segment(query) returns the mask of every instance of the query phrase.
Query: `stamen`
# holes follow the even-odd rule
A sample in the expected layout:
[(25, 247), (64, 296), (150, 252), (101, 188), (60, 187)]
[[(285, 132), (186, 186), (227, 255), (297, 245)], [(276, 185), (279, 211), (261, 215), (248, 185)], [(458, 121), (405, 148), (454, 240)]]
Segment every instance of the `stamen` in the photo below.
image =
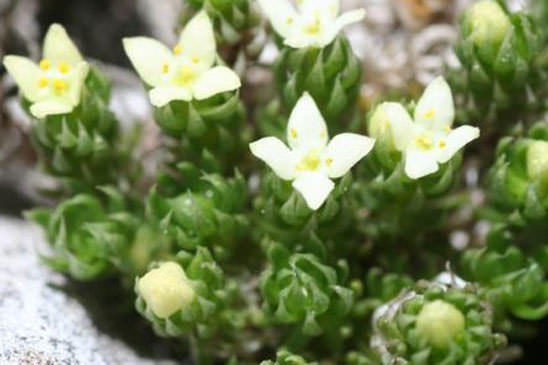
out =
[(302, 171), (312, 171), (316, 170), (319, 166), (321, 161), (316, 150), (313, 150), (306, 155), (297, 166), (297, 170)]
[(298, 138), (297, 137), (297, 130), (294, 128), (293, 128), (290, 130), (291, 136), (294, 139)]
[(431, 138), (423, 135), (421, 136), (417, 136), (415, 139), (415, 143), (419, 148), (424, 149), (431, 149), (433, 145)]
[(289, 16), (286, 20), (286, 24), (290, 25), (294, 23), (294, 21), (293, 17)]
[(40, 69), (44, 70), (45, 71), (49, 70), (51, 66), (51, 62), (47, 59), (42, 59), (39, 64)]
[(309, 34), (316, 34), (320, 32), (321, 28), (321, 24), (320, 15), (318, 11), (316, 11), (315, 14), (315, 19), (313, 23), (309, 24), (304, 27), (304, 31)]
[(439, 148), (443, 148), (442, 149), (446, 147), (446, 143), (445, 140), (440, 140), (438, 143)]
[(175, 55), (178, 55), (182, 53), (182, 46), (180, 45), (176, 45), (175, 47), (174, 45), (173, 51)]
[(333, 159), (331, 158), (327, 158), (325, 162), (328, 167), (332, 165), (333, 161)]
[(169, 65), (168, 63), (164, 63), (162, 66), (162, 73), (166, 74), (167, 73), (169, 72)]
[(191, 67), (187, 66), (183, 66), (181, 69), (181, 78), (183, 83), (188, 83), (194, 79), (195, 77), (195, 73), (193, 69)]
[(199, 61), (199, 57), (195, 56), (194, 55), (191, 59), (193, 63), (197, 64)]
[(434, 118), (435, 116), (435, 110), (433, 107), (426, 112), (424, 114), (424, 118), (428, 120), (430, 120)]
[(70, 65), (64, 62), (60, 62), (62, 63), (59, 63), (58, 68), (59, 72), (63, 73), (64, 74), (68, 73), (70, 70)]
[(67, 88), (68, 86), (67, 82), (61, 79), (58, 78), (54, 80), (53, 85), (55, 92), (60, 93), (64, 92)]
[(39, 88), (45, 88), (49, 83), (49, 79), (45, 77), (40, 77), (38, 81), (38, 84)]

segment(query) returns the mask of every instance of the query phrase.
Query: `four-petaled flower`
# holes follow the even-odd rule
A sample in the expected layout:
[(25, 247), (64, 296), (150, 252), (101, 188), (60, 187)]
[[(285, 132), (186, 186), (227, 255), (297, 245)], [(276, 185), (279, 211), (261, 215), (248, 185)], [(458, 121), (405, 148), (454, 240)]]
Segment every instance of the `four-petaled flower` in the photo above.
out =
[(89, 70), (89, 66), (83, 59), (78, 50), (67, 34), (64, 28), (58, 24), (51, 24), (44, 39), (43, 52), (43, 58), (38, 65), (28, 58), (14, 55), (8, 55), (4, 58), (3, 62), (8, 72), (18, 85), (24, 97), (32, 103), (30, 111), (33, 116), (40, 119), (49, 115), (64, 114), (69, 113), (79, 104), (80, 100), (82, 87)]
[(293, 48), (300, 48), (311, 47), (322, 48), (330, 44), (344, 27), (349, 24), (361, 21), (365, 15), (365, 10), (361, 9), (344, 13), (339, 16), (340, 6), (340, 0), (296, 0), (298, 7), (298, 12), (288, 0), (259, 0), (259, 4), (270, 20), (272, 25), (276, 32), (284, 38), (284, 43)]
[(184, 29), (177, 44), (171, 50), (161, 43), (153, 39), (145, 37), (124, 38), (123, 42), (126, 53), (142, 80), (152, 88), (149, 93), (151, 103), (157, 107), (161, 107), (174, 100), (190, 101), (194, 99), (202, 100), (217, 94), (238, 89), (241, 85), (238, 75), (230, 69), (224, 66), (213, 67), (217, 56), (215, 39), (212, 24), (206, 13), (202, 11), (193, 18)]
[(339, 178), (346, 174), (355, 164), (370, 152), (374, 145), (374, 139), (353, 133), (345, 133), (337, 135), (328, 144), (328, 133), (324, 119), (311, 96), (306, 92), (299, 100), (291, 114), (287, 128), (287, 139), (290, 149), (280, 140), (274, 137), (266, 137), (250, 144), (251, 152), (257, 157), (262, 160), (283, 180), (293, 180), (292, 186), (303, 196), (309, 208), (316, 210), (322, 205), (335, 186), (330, 178)]
[(404, 107), (400, 103), (389, 102), (381, 104), (375, 113), (370, 131), (372, 136), (377, 137), (385, 133), (390, 133), (395, 148), (403, 152), (405, 160), (405, 174), (414, 180), (439, 171), (439, 165), (448, 162), (460, 149), (473, 140), (479, 137), (480, 132), (478, 128), (466, 125), (453, 129), (451, 128), (454, 118), (454, 105), (451, 90), (443, 78), (439, 77), (428, 86), (416, 106), (414, 114), (414, 122)]

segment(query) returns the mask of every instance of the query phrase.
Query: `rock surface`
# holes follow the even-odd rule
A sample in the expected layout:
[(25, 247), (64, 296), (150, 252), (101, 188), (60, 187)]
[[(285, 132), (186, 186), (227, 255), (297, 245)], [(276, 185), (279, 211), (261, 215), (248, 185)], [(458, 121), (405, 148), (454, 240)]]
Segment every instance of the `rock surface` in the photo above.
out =
[(110, 308), (104, 308), (106, 300), (112, 298), (112, 293), (105, 293), (101, 291), (105, 284), (70, 284), (62, 275), (56, 274), (40, 263), (39, 254), (48, 248), (39, 228), (20, 219), (0, 215), (0, 364), (172, 364), (176, 362), (168, 359), (169, 351), (163, 342), (154, 337), (151, 330), (134, 314), (126, 310), (117, 313)]

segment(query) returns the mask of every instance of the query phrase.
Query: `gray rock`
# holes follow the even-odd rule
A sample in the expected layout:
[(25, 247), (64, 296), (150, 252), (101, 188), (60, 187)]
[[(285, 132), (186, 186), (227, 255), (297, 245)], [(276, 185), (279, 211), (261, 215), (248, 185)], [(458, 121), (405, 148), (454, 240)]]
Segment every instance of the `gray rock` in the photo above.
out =
[[(39, 254), (47, 251), (47, 246), (38, 227), (19, 219), (0, 216), (0, 364), (171, 364), (176, 362), (165, 358), (169, 353), (163, 342), (156, 340), (149, 328), (133, 314), (108, 313), (112, 309), (102, 307), (111, 296), (98, 290), (105, 285), (98, 284), (75, 285), (68, 282), (63, 276), (52, 272), (39, 261)], [(134, 348), (129, 347), (116, 330), (108, 334), (99, 328), (115, 329), (117, 322), (138, 337), (139, 344)]]

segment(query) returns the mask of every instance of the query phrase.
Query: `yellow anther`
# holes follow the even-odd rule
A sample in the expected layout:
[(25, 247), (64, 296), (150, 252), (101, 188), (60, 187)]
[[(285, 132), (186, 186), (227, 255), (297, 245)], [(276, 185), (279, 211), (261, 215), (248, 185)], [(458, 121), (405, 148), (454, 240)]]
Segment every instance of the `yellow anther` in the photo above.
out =
[(446, 134), (449, 134), (451, 132), (451, 128), (448, 126), (444, 126), (443, 129)]
[(180, 45), (176, 45), (175, 47), (174, 45), (173, 52), (176, 55), (180, 55), (178, 54), (182, 53), (182, 46)]
[(195, 73), (193, 69), (191, 67), (187, 66), (182, 66), (181, 71), (181, 79), (183, 83), (187, 83), (191, 81), (195, 78)]
[(199, 57), (195, 56), (194, 55), (191, 59), (192, 62), (196, 64), (199, 62)]
[(296, 139), (298, 135), (297, 132), (298, 131), (294, 128), (293, 127), (290, 131), (291, 137), (294, 139)]
[(316, 10), (315, 14), (315, 18), (313, 22), (309, 24), (304, 27), (304, 31), (309, 34), (316, 34), (320, 32), (321, 28), (321, 24), (320, 15)]
[(66, 90), (68, 86), (67, 82), (62, 79), (61, 79), (58, 78), (53, 81), (53, 86), (54, 90), (58, 93), (61, 93)]
[(68, 73), (70, 70), (70, 65), (64, 62), (60, 62), (62, 63), (59, 63), (58, 68), (59, 72), (63, 73), (64, 74)]
[(40, 77), (38, 81), (38, 84), (39, 88), (46, 88), (44, 87), (48, 86), (49, 82), (48, 78), (44, 77)]
[(166, 74), (167, 73), (169, 72), (169, 65), (168, 63), (164, 63), (162, 66), (162, 73)]
[(419, 148), (424, 149), (428, 149), (432, 148), (433, 144), (431, 138), (423, 135), (421, 136), (417, 136), (415, 139), (415, 143)]
[(331, 158), (327, 158), (325, 162), (328, 167), (332, 165), (333, 161), (333, 159)]
[(432, 108), (430, 109), (424, 113), (424, 118), (428, 120), (430, 120), (434, 118), (435, 116), (435, 110), (436, 109)]
[(297, 170), (302, 171), (312, 171), (317, 169), (321, 162), (320, 158), (318, 154), (315, 150), (313, 150), (305, 156), (297, 166)]
[(40, 69), (44, 70), (45, 71), (49, 70), (51, 66), (51, 62), (47, 59), (42, 59), (39, 64)]
[(446, 143), (445, 140), (440, 140), (438, 143), (439, 148), (444, 148), (446, 147)]
[(290, 25), (294, 23), (294, 21), (293, 17), (289, 16), (288, 18), (287, 16), (286, 23), (286, 24)]

